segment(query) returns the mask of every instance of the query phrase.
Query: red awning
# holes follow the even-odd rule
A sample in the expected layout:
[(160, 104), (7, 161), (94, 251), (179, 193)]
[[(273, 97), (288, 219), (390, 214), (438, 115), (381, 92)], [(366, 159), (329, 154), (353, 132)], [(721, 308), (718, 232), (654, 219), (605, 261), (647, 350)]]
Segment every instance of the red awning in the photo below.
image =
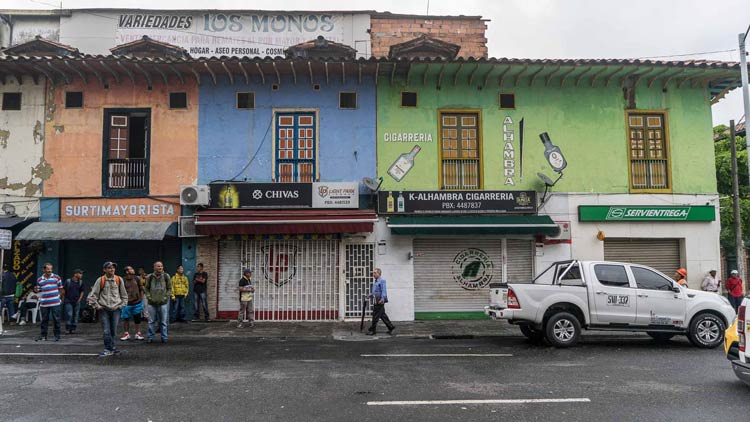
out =
[(208, 209), (195, 212), (195, 222), (197, 234), (202, 235), (240, 235), (277, 234), (319, 234), (372, 232), (374, 224), (377, 220), (377, 216), (373, 210), (323, 210), (319, 209), (289, 210)]

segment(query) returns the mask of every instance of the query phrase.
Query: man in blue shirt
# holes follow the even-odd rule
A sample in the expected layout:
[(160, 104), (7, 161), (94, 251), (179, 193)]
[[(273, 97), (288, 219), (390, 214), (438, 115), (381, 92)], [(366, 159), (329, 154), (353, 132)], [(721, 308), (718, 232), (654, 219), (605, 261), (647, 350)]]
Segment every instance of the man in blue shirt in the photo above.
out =
[(392, 334), (395, 327), (391, 322), (385, 311), (385, 304), (388, 300), (386, 285), (386, 280), (381, 277), (381, 272), (380, 268), (375, 268), (372, 274), (375, 281), (372, 288), (370, 296), (374, 303), (373, 307), (372, 324), (368, 330), (367, 335), (376, 335), (376, 327), (379, 320), (382, 320), (388, 330), (388, 334)]

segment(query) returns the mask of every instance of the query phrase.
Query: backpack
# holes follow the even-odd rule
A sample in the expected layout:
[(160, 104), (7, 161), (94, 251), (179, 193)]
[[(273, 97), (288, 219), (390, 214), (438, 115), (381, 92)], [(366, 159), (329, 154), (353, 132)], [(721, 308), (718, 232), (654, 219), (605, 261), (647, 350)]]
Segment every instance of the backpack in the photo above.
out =
[[(103, 289), (105, 285), (106, 281), (105, 275), (100, 278), (100, 289)], [(115, 275), (114, 277), (117, 285), (119, 287), (121, 283), (121, 279), (119, 276)]]

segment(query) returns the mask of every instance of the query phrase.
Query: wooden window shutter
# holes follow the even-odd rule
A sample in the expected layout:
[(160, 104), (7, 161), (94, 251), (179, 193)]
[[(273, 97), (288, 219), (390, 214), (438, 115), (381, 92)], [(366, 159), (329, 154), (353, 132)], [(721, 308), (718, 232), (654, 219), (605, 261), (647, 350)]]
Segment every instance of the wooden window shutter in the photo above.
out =
[(129, 144), (129, 115), (110, 115), (109, 148), (108, 159), (124, 159), (128, 158)]

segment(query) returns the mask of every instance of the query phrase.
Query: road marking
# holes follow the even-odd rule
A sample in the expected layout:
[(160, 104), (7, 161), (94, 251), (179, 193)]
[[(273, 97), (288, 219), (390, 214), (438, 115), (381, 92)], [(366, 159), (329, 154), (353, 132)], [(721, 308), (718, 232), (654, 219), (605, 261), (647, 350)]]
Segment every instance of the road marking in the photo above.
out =
[(445, 405), (468, 404), (522, 404), (545, 403), (573, 403), (590, 402), (590, 398), (563, 398), (561, 399), (501, 399), (479, 400), (434, 400), (412, 401), (377, 401), (367, 402), (367, 406), (387, 406), (410, 405)]
[(470, 354), (466, 353), (462, 354), (441, 354), (435, 353), (437, 354), (361, 354), (360, 357), (512, 357), (512, 354)]
[(98, 356), (98, 353), (36, 353), (26, 352), (28, 353), (20, 352), (6, 352), (4, 353), (0, 353), (0, 356)]

